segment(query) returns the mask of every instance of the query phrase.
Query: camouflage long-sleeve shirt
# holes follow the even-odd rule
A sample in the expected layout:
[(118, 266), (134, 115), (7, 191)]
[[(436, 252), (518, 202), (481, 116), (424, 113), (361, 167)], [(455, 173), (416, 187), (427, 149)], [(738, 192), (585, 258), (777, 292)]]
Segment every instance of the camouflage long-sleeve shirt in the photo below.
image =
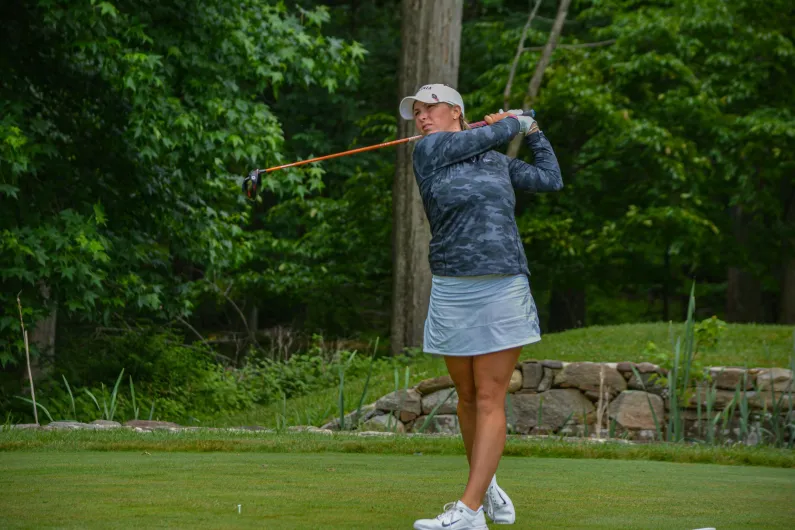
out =
[(527, 260), (515, 220), (515, 189), (537, 192), (557, 191), (563, 187), (560, 169), (551, 145), (541, 131), (527, 136), (526, 143), (535, 153), (535, 166), (492, 150), (507, 142), (519, 132), (519, 120), (507, 118), (492, 125), (466, 131), (433, 133), (419, 140), (413, 152), (413, 168), (431, 230), (429, 260), (432, 274), (442, 276), (474, 276), (492, 274), (529, 274)]

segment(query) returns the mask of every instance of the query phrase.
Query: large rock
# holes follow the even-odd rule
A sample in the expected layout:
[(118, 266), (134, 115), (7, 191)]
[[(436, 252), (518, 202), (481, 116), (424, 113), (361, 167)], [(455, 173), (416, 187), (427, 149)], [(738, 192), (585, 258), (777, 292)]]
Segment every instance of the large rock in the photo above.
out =
[(642, 362), (635, 365), (637, 371), (642, 374), (645, 373), (662, 373), (664, 372), (659, 366), (649, 362)]
[(144, 429), (177, 429), (181, 426), (172, 422), (161, 421), (141, 420), (130, 420), (125, 422), (123, 426)]
[(90, 425), (85, 423), (74, 421), (53, 421), (44, 427), (45, 430), (64, 430), (87, 429), (94, 429)]
[[(33, 423), (29, 424), (12, 424), (7, 426), (8, 430), (15, 429), (25, 430), (32, 429), (38, 429), (42, 427), (38, 424)], [(0, 431), (6, 429), (6, 426), (0, 425)]]
[(554, 386), (564, 388), (575, 388), (585, 391), (589, 391), (598, 393), (600, 389), (600, 373), (604, 369), (604, 387), (611, 395), (615, 395), (627, 389), (627, 383), (623, 376), (615, 369), (611, 368), (600, 363), (582, 362), (566, 364), (563, 369), (555, 375), (554, 382)]
[(91, 425), (95, 426), (95, 428), (104, 429), (110, 429), (119, 428), (122, 426), (119, 422), (100, 419), (92, 421)]
[(749, 372), (745, 379), (745, 384), (743, 387), (743, 375), (746, 374), (746, 370), (742, 368), (732, 367), (713, 367), (709, 369), (709, 373), (717, 387), (717, 388), (727, 390), (735, 390), (738, 386), (742, 389), (750, 390), (753, 386), (754, 378)]
[(364, 431), (357, 433), (357, 436), (362, 437), (390, 437), (395, 436), (395, 433), (391, 432)]
[(413, 412), (401, 411), (400, 411), (399, 415), (396, 411), (394, 414), (397, 414), (397, 417), (405, 424), (409, 424), (415, 420), (419, 416)]
[[(587, 422), (591, 421), (595, 409), (592, 403), (578, 391), (573, 389), (556, 389), (538, 394), (512, 394), (510, 402), (511, 409), (506, 411), (506, 415), (511, 418), (515, 431), (520, 434), (527, 434), (534, 428), (539, 427), (551, 431), (556, 431), (562, 427), (567, 420), (574, 423), (582, 423), (583, 413), (585, 413)], [(541, 426), (538, 425), (539, 407), (541, 411)]]
[(628, 389), (646, 391), (661, 396), (667, 395), (667, 386), (663, 384), (660, 379), (660, 375), (655, 373), (648, 372), (646, 373), (639, 373), (640, 377), (639, 381), (633, 372), (627, 382)]
[[(435, 415), (430, 421), (426, 427), (420, 432), (425, 433), (450, 434), (460, 434), (460, 430), (456, 415)], [(414, 431), (419, 433), (428, 416), (421, 416), (414, 422)]]
[(553, 385), (554, 377), (557, 371), (546, 367), (544, 367), (543, 372), (543, 376), (538, 386), (538, 392), (545, 392), (551, 389)]
[[(734, 404), (735, 408), (735, 414), (739, 410), (741, 401), (745, 397), (748, 401), (749, 407), (754, 410), (761, 410), (765, 409), (770, 413), (775, 405), (779, 404), (782, 409), (788, 410), (789, 396), (789, 392), (774, 392), (772, 396), (768, 387), (768, 390), (759, 392), (751, 391), (740, 391), (737, 400)], [(733, 399), (735, 399), (736, 391), (717, 389), (715, 395), (712, 407), (713, 412), (723, 410), (729, 407)], [(701, 398), (701, 407), (704, 411), (707, 407), (706, 402), (709, 390), (705, 386), (700, 386), (697, 391)], [(686, 408), (697, 409), (697, 397), (695, 392), (693, 396), (686, 405)], [(670, 400), (666, 399), (665, 405), (666, 409), (670, 409)], [(795, 391), (793, 394), (793, 401), (795, 404)]]
[[(345, 428), (348, 429), (356, 428), (360, 424), (378, 414), (375, 404), (370, 404), (366, 405), (363, 405), (361, 411), (358, 412), (358, 419), (357, 416), (357, 411), (355, 410), (344, 416), (345, 424)], [(338, 417), (335, 417), (329, 422), (321, 426), (321, 429), (326, 429), (339, 430), (340, 426), (340, 421)]]
[(334, 434), (332, 430), (319, 428), (315, 426), (309, 426), (306, 432), (319, 434), (330, 435)]
[(552, 386), (554, 375), (558, 370), (547, 367), (539, 363), (532, 363), (526, 362), (521, 365), (522, 375), (522, 388), (518, 391), (524, 393), (529, 393), (544, 392), (550, 389)]
[[(748, 392), (746, 393), (751, 409), (758, 410), (766, 410), (769, 414), (777, 405), (780, 412), (785, 413), (790, 407), (790, 392), (775, 392), (772, 396), (769, 387), (767, 390), (759, 392)], [(793, 406), (795, 406), (795, 392), (792, 392), (792, 398)]]
[(665, 425), (664, 408), (663, 400), (657, 395), (640, 391), (628, 390), (618, 395), (608, 406), (608, 414), (611, 419), (615, 419), (617, 424), (626, 429), (655, 429), (654, 414), (661, 429)]
[(405, 427), (402, 422), (390, 414), (374, 416), (360, 425), (360, 431), (369, 432), (390, 432), (405, 433)]
[(635, 365), (634, 363), (630, 362), (618, 362), (616, 368), (620, 373), (632, 373), (632, 369)]
[(422, 381), (416, 385), (415, 389), (422, 395), (426, 395), (447, 388), (452, 388), (454, 384), (450, 376), (446, 375)]
[(544, 374), (544, 367), (539, 363), (534, 363), (526, 362), (521, 364), (522, 377), (523, 375), (522, 389), (533, 391), (538, 391), (538, 387)]
[(563, 363), (562, 361), (556, 360), (543, 360), (541, 363), (544, 367), (552, 369), (557, 370), (564, 368), (567, 363)]
[(428, 416), (436, 406), (442, 403), (436, 413), (437, 415), (450, 414), (457, 414), (458, 397), (457, 392), (453, 389), (446, 388), (422, 397), (421, 413)]
[(523, 376), (521, 371), (515, 369), (512, 374), (508, 389), (508, 393), (513, 393), (522, 388), (523, 382)]
[(777, 368), (772, 368), (759, 371), (757, 378), (757, 386), (759, 391), (770, 390), (771, 385), (773, 386), (773, 390), (779, 392), (784, 392), (788, 390), (792, 387), (792, 371), (787, 369)]
[(287, 429), (288, 432), (296, 433), (300, 433), (309, 431), (309, 429), (314, 427), (308, 425), (295, 425), (291, 426), (288, 426)]
[(393, 392), (377, 400), (374, 408), (385, 411), (405, 411), (414, 413), (420, 415), (422, 411), (421, 394), (415, 389), (403, 390)]
[[(699, 385), (687, 403), (679, 403), (680, 407), (691, 408), (693, 409), (698, 408), (699, 398), (702, 410), (707, 408), (707, 401), (709, 396), (710, 388), (705, 385)], [(712, 405), (712, 411), (724, 410), (730, 404), (735, 395), (734, 391), (720, 389), (716, 389)], [(665, 399), (665, 408), (670, 411), (670, 399)], [(749, 396), (754, 393), (748, 392)], [(683, 398), (680, 396), (680, 400)]]

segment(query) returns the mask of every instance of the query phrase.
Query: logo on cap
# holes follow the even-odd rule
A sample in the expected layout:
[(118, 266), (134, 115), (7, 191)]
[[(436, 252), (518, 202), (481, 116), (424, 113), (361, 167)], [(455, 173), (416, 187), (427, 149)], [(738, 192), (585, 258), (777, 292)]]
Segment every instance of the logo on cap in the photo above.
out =
[(431, 94), (431, 96), (434, 100), (438, 102), (439, 100), (439, 98), (435, 95), (437, 94)]

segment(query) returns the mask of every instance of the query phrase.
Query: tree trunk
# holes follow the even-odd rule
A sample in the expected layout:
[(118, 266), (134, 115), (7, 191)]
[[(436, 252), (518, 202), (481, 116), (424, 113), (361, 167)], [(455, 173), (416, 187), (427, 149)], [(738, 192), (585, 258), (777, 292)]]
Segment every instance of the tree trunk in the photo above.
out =
[[(427, 315), (431, 284), (431, 274), (428, 261), (430, 231), (413, 173), (411, 153), (413, 145), (403, 144), (397, 148), (396, 172), (393, 187), (393, 295), (391, 329), (391, 349), (393, 354), (399, 354), (407, 347), (418, 347), (422, 345), (424, 322)], [(445, 83), (456, 87), (458, 76), (461, 26), (463, 0), (402, 0), (402, 48), (399, 70), (400, 74), (398, 87), (400, 98), (414, 93), (421, 85), (433, 83)], [(399, 118), (398, 137), (403, 138), (416, 134), (413, 122)]]
[(524, 45), (528, 31), (537, 12), (541, 4), (541, 0), (536, 0), (535, 6), (533, 8), (524, 27), (511, 67), (508, 79), (503, 96), (503, 109), (508, 110), (511, 108), (510, 101), (512, 86), (518, 64), (525, 47)]
[(554, 289), (551, 294), (550, 303), (550, 313), (548, 329), (549, 332), (557, 332), (564, 331), (568, 329), (579, 328), (586, 326), (586, 302), (585, 291), (582, 289)]
[(44, 302), (46, 307), (50, 308), (50, 312), (48, 316), (41, 320), (37, 321), (29, 337), (31, 345), (35, 345), (39, 352), (39, 357), (32, 359), (32, 370), (34, 379), (49, 375), (54, 367), (57, 312), (57, 306), (51, 299), (51, 292), (48, 284), (42, 282), (39, 285), (40, 293)]
[(779, 323), (790, 325), (795, 324), (795, 259), (792, 259), (786, 264), (784, 269), (780, 294), (780, 300)]
[[(526, 110), (532, 107), (537, 97), (543, 77), (545, 71), (550, 61), (552, 54), (557, 46), (558, 41), (561, 34), (571, 0), (561, 0), (556, 17), (554, 22), (547, 42), (542, 53), (528, 87), (528, 91), (523, 104), (523, 109)], [(509, 145), (507, 154), (511, 159), (516, 157), (522, 144), (522, 138), (518, 134)]]
[(671, 276), (670, 258), (671, 244), (666, 244), (664, 255), (664, 274), (662, 290), (663, 304), (663, 322), (668, 322), (670, 318), (670, 308), (669, 304), (670, 296), (670, 274)]
[[(795, 324), (795, 258), (790, 253), (790, 258), (785, 261), (783, 268), (782, 281), (780, 293), (778, 322), (782, 324)], [(795, 190), (789, 194), (790, 198), (789, 203), (786, 207), (786, 217), (787, 222), (790, 227), (795, 226)], [(795, 246), (795, 241), (792, 241), (789, 248), (791, 253)]]
[[(761, 281), (745, 269), (741, 263), (729, 267), (728, 272), (727, 295), (727, 321), (744, 323), (764, 321), (764, 316)], [(748, 234), (747, 221), (744, 220), (741, 207), (737, 206), (732, 208), (731, 212), (735, 242), (739, 248), (747, 247)]]

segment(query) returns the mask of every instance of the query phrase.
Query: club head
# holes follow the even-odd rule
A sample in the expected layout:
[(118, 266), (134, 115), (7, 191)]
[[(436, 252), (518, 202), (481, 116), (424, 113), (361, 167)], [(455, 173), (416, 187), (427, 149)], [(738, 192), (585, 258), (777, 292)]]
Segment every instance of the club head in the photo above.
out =
[(246, 194), (248, 198), (252, 200), (256, 198), (258, 192), (261, 185), (261, 170), (252, 170), (249, 174), (244, 180), (242, 186), (242, 191)]

